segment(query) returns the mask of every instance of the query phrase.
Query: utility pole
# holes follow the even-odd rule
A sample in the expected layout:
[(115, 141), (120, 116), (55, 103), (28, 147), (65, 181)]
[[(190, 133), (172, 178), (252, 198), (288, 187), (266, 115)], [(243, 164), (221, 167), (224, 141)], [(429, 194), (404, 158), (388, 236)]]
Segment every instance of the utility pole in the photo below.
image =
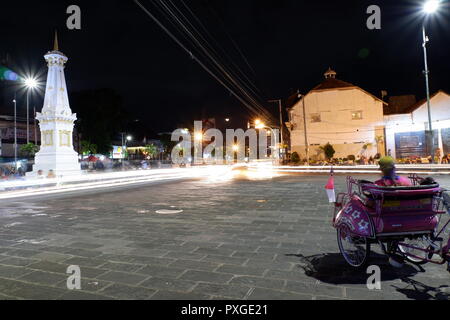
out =
[[(281, 148), (279, 150), (279, 154), (284, 148), (284, 132), (283, 127), (284, 127), (283, 123), (282, 106), (282, 101), (281, 99), (277, 99), (275, 100), (271, 100), (267, 102), (272, 103), (278, 102), (279, 108), (280, 126), (280, 134), (281, 138), (280, 140), (281, 144)], [(285, 156), (281, 157), (279, 158), (285, 158), (283, 157)]]
[(29, 116), (29, 105), (30, 89), (27, 89), (27, 98), (26, 113), (27, 123), (26, 127), (27, 133), (27, 144), (31, 143), (30, 142), (30, 138), (29, 140), (30, 135)]
[(305, 97), (307, 96), (299, 95), (299, 99), (300, 97), (302, 98), (303, 110), (304, 127), (305, 141), (305, 149), (307, 164), (309, 167), (309, 145), (307, 131), (306, 111), (305, 108)]
[(122, 138), (122, 144), (121, 148), (122, 152), (120, 153), (122, 153), (122, 157), (121, 161), (122, 165), (122, 171), (124, 167), (124, 157), (125, 159), (124, 152), (124, 134), (126, 133), (122, 132), (121, 134)]

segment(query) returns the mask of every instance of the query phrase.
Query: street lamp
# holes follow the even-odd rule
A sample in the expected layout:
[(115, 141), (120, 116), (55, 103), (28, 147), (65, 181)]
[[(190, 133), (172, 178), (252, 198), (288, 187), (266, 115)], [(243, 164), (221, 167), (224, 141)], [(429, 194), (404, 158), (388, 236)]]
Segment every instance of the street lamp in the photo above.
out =
[[(263, 129), (267, 129), (271, 131), (271, 136), (272, 134), (274, 138), (277, 139), (277, 135), (275, 133), (274, 129), (268, 126), (260, 120), (256, 118), (255, 123), (255, 129), (259, 129), (257, 130)], [(279, 147), (277, 153), (277, 147), (275, 144), (275, 154), (278, 160), (279, 159), (281, 158)]]
[(127, 148), (127, 142), (132, 140), (133, 139), (131, 135), (126, 136), (126, 138), (124, 137), (125, 133), (123, 132), (121, 133), (122, 139), (122, 171), (124, 167), (125, 152)]
[(14, 150), (15, 166), (17, 169), (17, 105), (16, 94), (15, 92), (13, 101), (14, 105)]
[[(430, 96), (429, 77), (429, 73), (427, 57), (427, 43), (429, 42), (429, 38), (426, 34), (425, 25), (425, 20), (422, 27), (423, 39), (423, 45), (425, 70), (424, 72), (425, 76), (426, 88), (427, 102), (428, 116), (429, 128), (429, 132), (431, 143), (431, 163), (434, 163), (434, 137), (432, 124), (431, 109)], [(423, 9), (424, 13), (428, 16), (438, 11), (440, 3), (440, 0), (429, 0), (424, 3)]]
[(203, 141), (203, 133), (199, 132), (198, 131), (195, 135), (195, 140), (199, 142)]
[(30, 91), (34, 89), (38, 86), (38, 84), (37, 80), (31, 77), (29, 77), (24, 80), (24, 83), (27, 89), (27, 104), (26, 108), (27, 120), (27, 144), (29, 144), (29, 135), (30, 137), (29, 130), (29, 103)]

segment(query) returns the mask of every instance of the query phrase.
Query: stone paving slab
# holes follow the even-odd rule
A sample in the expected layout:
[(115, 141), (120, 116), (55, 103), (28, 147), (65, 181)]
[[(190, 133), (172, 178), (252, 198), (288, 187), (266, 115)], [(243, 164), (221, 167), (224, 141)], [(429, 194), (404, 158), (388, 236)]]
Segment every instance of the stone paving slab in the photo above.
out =
[[(98, 193), (90, 195), (52, 198), (39, 201), (5, 202), (0, 209), (0, 300), (19, 299), (53, 299), (86, 300), (109, 299), (201, 300), (215, 299), (279, 300), (368, 299), (375, 300), (398, 299), (425, 299), (446, 300), (450, 299), (450, 275), (443, 266), (427, 265), (422, 269), (408, 264), (402, 269), (393, 269), (375, 247), (371, 262), (380, 266), (382, 271), (382, 291), (369, 291), (366, 286), (367, 276), (365, 271), (355, 271), (346, 266), (338, 250), (335, 231), (331, 226), (331, 209), (323, 189), (327, 176), (296, 175), (255, 181), (244, 178), (212, 184), (205, 181), (199, 181), (141, 187), (123, 192)], [(67, 290), (67, 268), (72, 265), (81, 266), (81, 290)], [(175, 215), (160, 215), (155, 212), (172, 206), (183, 209), (183, 213)], [(345, 177), (337, 176), (335, 181), (339, 192), (345, 189)], [(450, 178), (439, 176), (437, 180), (450, 188)], [(364, 179), (375, 179), (369, 176), (360, 176)]]

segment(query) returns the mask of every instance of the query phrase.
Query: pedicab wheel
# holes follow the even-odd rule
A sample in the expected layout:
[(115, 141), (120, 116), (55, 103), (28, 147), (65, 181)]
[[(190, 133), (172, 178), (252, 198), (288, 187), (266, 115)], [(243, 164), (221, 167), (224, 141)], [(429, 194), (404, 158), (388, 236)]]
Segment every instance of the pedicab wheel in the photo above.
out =
[(366, 238), (352, 235), (347, 227), (341, 227), (337, 229), (337, 239), (339, 248), (342, 255), (346, 261), (349, 265), (355, 268), (360, 268), (364, 267), (367, 263), (369, 259), (370, 253), (370, 244)]
[[(416, 265), (423, 265), (428, 263), (427, 259), (431, 259), (432, 257), (429, 253), (419, 250), (412, 248), (406, 247), (399, 244), (398, 247), (399, 251), (403, 254), (406, 260)], [(426, 250), (430, 248), (429, 243), (421, 239), (412, 239), (414, 240), (405, 239), (404, 242), (405, 244)], [(411, 257), (406, 254), (411, 254), (420, 258)]]

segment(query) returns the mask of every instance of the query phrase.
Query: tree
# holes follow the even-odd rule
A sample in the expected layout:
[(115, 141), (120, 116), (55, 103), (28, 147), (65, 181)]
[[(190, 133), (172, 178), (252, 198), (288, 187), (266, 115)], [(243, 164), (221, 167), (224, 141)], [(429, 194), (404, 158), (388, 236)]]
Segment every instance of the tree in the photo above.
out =
[(161, 134), (159, 139), (162, 143), (164, 147), (164, 151), (165, 153), (170, 154), (175, 146), (179, 143), (171, 140), (172, 136), (168, 134), (163, 134), (162, 136)]
[(300, 158), (298, 153), (297, 152), (293, 152), (291, 156), (291, 161), (294, 163), (298, 163), (300, 162)]
[(334, 156), (336, 152), (333, 146), (329, 143), (328, 142), (325, 146), (321, 146), (320, 148), (323, 152), (324, 153), (327, 160), (331, 160)]
[(78, 92), (71, 94), (71, 105), (78, 118), (76, 125), (77, 132), (81, 135), (81, 140), (88, 141), (92, 144), (97, 146), (96, 152), (104, 154), (111, 152), (112, 146), (112, 140), (117, 133), (121, 132), (128, 120), (129, 116), (125, 113), (121, 96), (117, 92), (112, 89), (102, 89), (98, 90), (91, 90)]
[(95, 144), (93, 144), (89, 141), (84, 140), (82, 141), (81, 142), (81, 151), (83, 155), (87, 155), (96, 154), (97, 152), (97, 145)]
[(34, 157), (37, 152), (39, 151), (39, 147), (37, 146), (33, 143), (29, 143), (25, 145), (23, 145), (21, 146), (20, 151), (24, 156), (29, 157)]
[(158, 153), (158, 149), (155, 145), (151, 144), (145, 147), (144, 153), (147, 157), (154, 158)]

